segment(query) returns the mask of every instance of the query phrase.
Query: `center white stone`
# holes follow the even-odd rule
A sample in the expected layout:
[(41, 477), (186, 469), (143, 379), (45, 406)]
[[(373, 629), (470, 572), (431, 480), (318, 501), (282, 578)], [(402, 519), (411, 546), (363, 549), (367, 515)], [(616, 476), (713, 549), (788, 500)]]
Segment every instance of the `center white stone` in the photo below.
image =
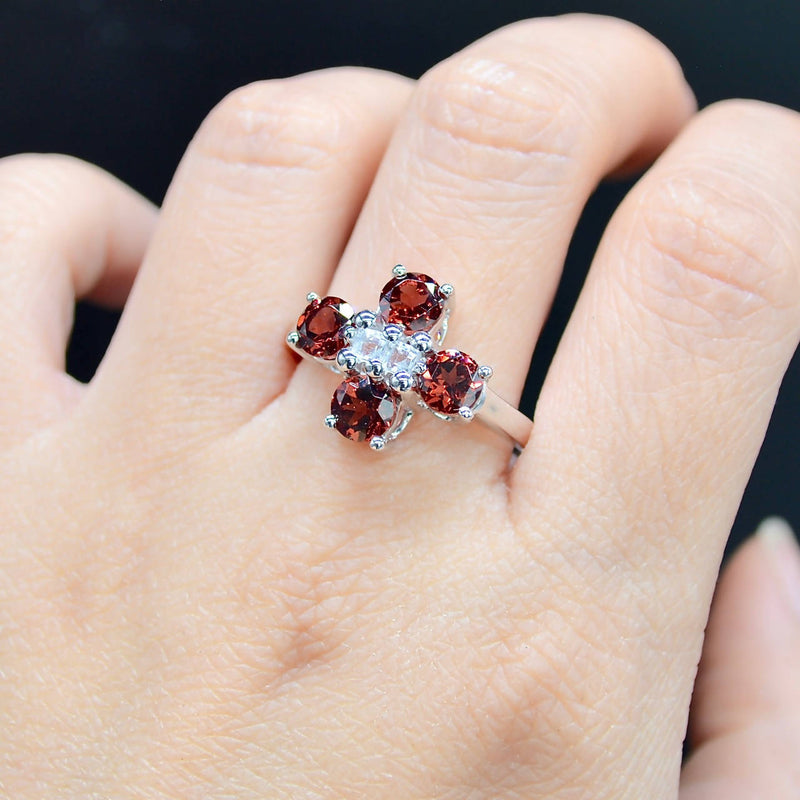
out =
[(402, 336), (393, 341), (389, 340), (381, 329), (370, 327), (355, 329), (352, 333), (347, 348), (357, 357), (357, 368), (364, 370), (372, 361), (377, 361), (381, 364), (384, 374), (388, 376), (403, 372), (413, 375), (423, 371), (425, 363), (425, 356), (413, 345), (408, 337)]

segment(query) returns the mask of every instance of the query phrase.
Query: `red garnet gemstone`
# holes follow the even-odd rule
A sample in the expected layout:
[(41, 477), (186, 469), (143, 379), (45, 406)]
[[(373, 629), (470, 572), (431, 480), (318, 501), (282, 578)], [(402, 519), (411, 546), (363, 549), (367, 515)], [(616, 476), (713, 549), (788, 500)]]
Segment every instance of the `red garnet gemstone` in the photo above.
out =
[(472, 357), (457, 350), (443, 350), (431, 354), (427, 359), (425, 371), (419, 376), (419, 392), (426, 405), (436, 412), (449, 415), (456, 415), (462, 407), (473, 408), (479, 398), (485, 383), (477, 374), (479, 366)]
[(424, 274), (410, 272), (402, 276), (395, 277), (383, 287), (380, 298), (380, 314), (386, 322), (402, 326), (407, 331), (413, 332), (430, 330), (442, 314), (445, 299), (439, 294), (439, 285), (430, 277)]
[(297, 322), (297, 331), (299, 335), (298, 347), (313, 356), (331, 360), (345, 344), (343, 333), (343, 327), (352, 317), (354, 313), (353, 308), (341, 298), (334, 297), (313, 300), (302, 313)]
[(374, 382), (365, 376), (357, 376), (344, 381), (335, 389), (331, 403), (331, 414), (336, 417), (335, 429), (345, 437), (354, 441), (364, 441), (385, 434), (394, 421), (399, 407), (399, 396), (390, 389)]

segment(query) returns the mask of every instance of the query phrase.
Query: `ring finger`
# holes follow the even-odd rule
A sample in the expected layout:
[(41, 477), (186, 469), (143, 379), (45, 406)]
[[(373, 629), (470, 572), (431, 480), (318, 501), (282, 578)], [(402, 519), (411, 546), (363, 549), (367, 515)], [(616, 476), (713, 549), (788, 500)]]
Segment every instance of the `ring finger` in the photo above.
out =
[[(458, 306), (448, 333), (448, 345), (458, 347), (496, 368), (493, 389), (510, 401), (516, 401), (523, 386), (534, 343), (551, 302), (571, 235), (584, 203), (602, 176), (625, 162), (654, 156), (675, 134), (695, 106), (675, 60), (660, 43), (633, 25), (601, 17), (574, 16), (518, 23), (486, 37), (424, 75), (393, 138), (333, 282), (331, 293), (372, 309), (390, 268), (397, 261), (456, 287)], [(309, 391), (306, 381), (325, 381), (325, 375), (308, 366), (295, 375), (303, 395)], [(438, 432), (433, 449), (453, 458), (454, 437), (442, 448)], [(499, 447), (493, 447), (502, 464), (506, 458)], [(419, 439), (410, 448), (418, 455)]]

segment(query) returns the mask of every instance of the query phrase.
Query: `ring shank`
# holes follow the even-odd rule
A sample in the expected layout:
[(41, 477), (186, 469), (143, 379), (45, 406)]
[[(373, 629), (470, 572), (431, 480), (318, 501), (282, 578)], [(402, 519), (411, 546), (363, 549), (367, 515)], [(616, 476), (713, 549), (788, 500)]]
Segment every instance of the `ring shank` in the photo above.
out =
[(513, 441), (516, 449), (520, 451), (527, 445), (533, 426), (533, 421), (523, 413), (496, 394), (490, 388), (486, 386), (486, 396), (481, 408), (475, 413), (475, 419), (503, 433)]

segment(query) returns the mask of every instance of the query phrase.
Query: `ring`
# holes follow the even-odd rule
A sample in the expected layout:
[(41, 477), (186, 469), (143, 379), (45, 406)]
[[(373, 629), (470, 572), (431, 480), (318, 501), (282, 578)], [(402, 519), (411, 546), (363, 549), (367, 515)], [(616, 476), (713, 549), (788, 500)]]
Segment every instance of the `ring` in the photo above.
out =
[(315, 361), (345, 377), (332, 394), (331, 411), (324, 423), (352, 441), (365, 442), (377, 452), (403, 432), (417, 408), (425, 409), (446, 422), (469, 422), (476, 419), (509, 436), (518, 452), (527, 444), (532, 428), (531, 420), (492, 391), (487, 384), (494, 371), (460, 350), (442, 348), (454, 304), (454, 287), (450, 284), (439, 284), (426, 274), (411, 272), (399, 264), (393, 267), (391, 280), (382, 288), (378, 309), (357, 311), (342, 298), (308, 293), (307, 305), (286, 340), (290, 348), (302, 357)]

